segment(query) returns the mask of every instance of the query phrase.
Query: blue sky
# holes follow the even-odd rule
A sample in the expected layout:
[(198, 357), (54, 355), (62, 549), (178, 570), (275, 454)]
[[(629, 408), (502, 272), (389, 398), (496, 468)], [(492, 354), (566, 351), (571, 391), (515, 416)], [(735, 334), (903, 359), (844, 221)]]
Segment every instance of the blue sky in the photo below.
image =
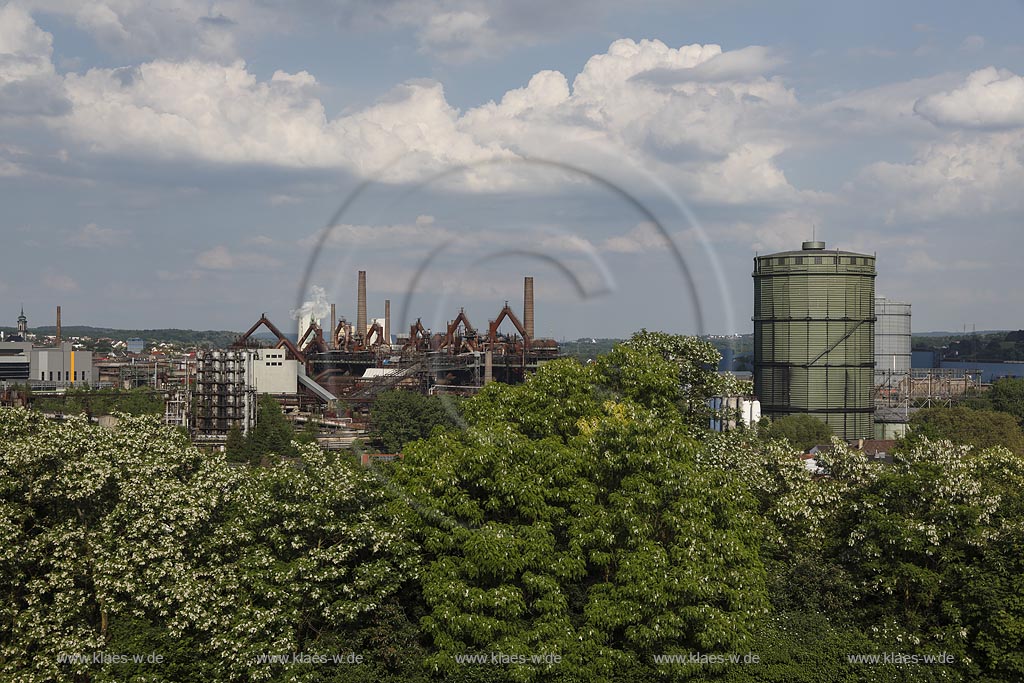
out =
[[(472, 0), (381, 1), (19, 0), (0, 5), (0, 224), (6, 258), (0, 273), (0, 317), (12, 324), (23, 302), (31, 324), (48, 324), (58, 303), (66, 324), (243, 329), (265, 312), (283, 328), (311, 285), (323, 287), (342, 315), (354, 318), (356, 270), (368, 270), (371, 315), (390, 298), (398, 327), (417, 318), (438, 329), (463, 307), (478, 327), (497, 315), (505, 300), (520, 308), (524, 273), (537, 279), (537, 332), (558, 337), (624, 336), (641, 327), (679, 332), (748, 332), (753, 254), (797, 247), (814, 229), (830, 246), (879, 253), (878, 294), (912, 302), (917, 330), (1024, 327), (1024, 301), (1019, 294), (1024, 178), (1024, 4), (742, 2), (563, 2)], [(304, 291), (303, 274), (328, 225), (330, 230)], [(338, 208), (367, 180), (372, 184), (339, 216)]]

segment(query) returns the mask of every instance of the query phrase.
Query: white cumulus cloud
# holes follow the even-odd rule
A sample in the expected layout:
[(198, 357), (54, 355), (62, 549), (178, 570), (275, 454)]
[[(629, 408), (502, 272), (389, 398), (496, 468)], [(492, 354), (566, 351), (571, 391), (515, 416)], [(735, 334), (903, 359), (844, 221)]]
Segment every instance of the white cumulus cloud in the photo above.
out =
[(962, 86), (951, 91), (933, 94), (919, 99), (914, 108), (916, 113), (938, 125), (971, 128), (1003, 128), (1024, 126), (1024, 78), (1008, 71), (989, 67), (971, 73)]
[(10, 3), (0, 7), (0, 116), (29, 116), (38, 115), (49, 116), (61, 114), (67, 110), (68, 104), (63, 95), (63, 86), (52, 62), (52, 36), (39, 28), (26, 10), (18, 5)]
[[(303, 168), (342, 168), (367, 178), (383, 170), (384, 181), (413, 182), (454, 167), (529, 156), (571, 162), (598, 173), (617, 169), (624, 159), (661, 177), (688, 197), (726, 203), (790, 201), (799, 197), (775, 161), (792, 141), (779, 125), (796, 107), (795, 95), (779, 81), (757, 73), (772, 64), (761, 50), (725, 52), (718, 45), (693, 45), (672, 48), (657, 40), (617, 40), (603, 54), (592, 56), (571, 84), (557, 71), (542, 71), (495, 101), (462, 112), (448, 102), (440, 82), (420, 80), (404, 83), (370, 106), (331, 118), (317, 95), (318, 82), (311, 74), (278, 72), (262, 81), (241, 60), (226, 64), (204, 61), (153, 61), (129, 68), (92, 70), (66, 76), (66, 90), (74, 108), (57, 125), (95, 152), (170, 160), (196, 160), (217, 164), (248, 164)], [(722, 60), (734, 80), (714, 82), (704, 78), (671, 84), (635, 77), (659, 69), (692, 69)], [(459, 177), (464, 190), (493, 190), (509, 185), (518, 170), (477, 167)], [(604, 150), (605, 168), (593, 166), (597, 149)]]

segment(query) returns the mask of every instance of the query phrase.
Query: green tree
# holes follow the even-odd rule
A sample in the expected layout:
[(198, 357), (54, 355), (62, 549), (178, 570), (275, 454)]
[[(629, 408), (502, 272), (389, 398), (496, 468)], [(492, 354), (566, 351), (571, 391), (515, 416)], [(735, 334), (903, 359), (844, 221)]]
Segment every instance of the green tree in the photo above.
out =
[(435, 427), (454, 427), (457, 421), (458, 400), (451, 397), (427, 396), (411, 391), (394, 390), (381, 393), (376, 399), (371, 410), (371, 427), (376, 445), (385, 452), (392, 453), (402, 452), (404, 445), (412, 441), (429, 437)]
[(119, 412), (131, 415), (163, 415), (165, 407), (162, 395), (145, 388), (127, 390), (112, 388), (82, 388), (71, 387), (60, 397), (39, 397), (33, 403), (33, 407), (40, 411), (68, 414), (81, 414), (89, 416), (107, 415)]
[(766, 420), (764, 424), (759, 427), (759, 433), (766, 439), (785, 439), (793, 447), (801, 451), (805, 451), (816, 445), (830, 443), (834, 434), (830, 426), (824, 422), (809, 415), (795, 414), (785, 416), (776, 420)]
[(705, 348), (676, 338), (643, 333), (588, 367), (567, 359), (547, 363), (521, 386), (490, 385), (463, 406), (468, 429), (435, 432), (431, 438), (406, 445), (406, 459), (393, 473), (408, 497), (428, 560), (420, 578), (427, 613), (421, 624), (438, 652), (428, 660), (438, 673), (455, 674), (454, 656), (468, 652), (557, 653), (566, 659), (560, 667), (512, 666), (507, 673), (511, 679), (606, 680), (678, 675), (677, 669), (655, 667), (652, 656), (676, 652), (727, 651), (741, 643), (766, 612), (765, 579), (757, 552), (761, 531), (752, 497), (734, 475), (698, 461), (699, 442), (688, 434), (703, 431), (703, 423), (687, 421), (704, 402), (703, 393), (717, 390), (717, 375), (705, 366)]
[(1020, 425), (1024, 426), (1024, 379), (1012, 378), (1003, 378), (994, 382), (988, 392), (988, 397), (993, 409), (1013, 415)]
[(258, 460), (266, 455), (274, 455), (284, 457), (291, 457), (296, 455), (296, 451), (291, 442), (295, 437), (295, 431), (283, 413), (280, 404), (272, 396), (264, 394), (259, 397), (257, 408), (257, 420), (248, 437), (249, 443), (250, 459)]
[(294, 439), (301, 444), (316, 444), (320, 434), (320, 425), (317, 420), (312, 418), (307, 420), (302, 429)]
[[(418, 554), (400, 520), (394, 518), (384, 484), (345, 458), (334, 458), (309, 445), (297, 451), (303, 466), (283, 462), (266, 468), (230, 468), (222, 454), (203, 454), (154, 418), (123, 416), (116, 430), (90, 425), (82, 417), (56, 424), (25, 410), (0, 409), (0, 591), (0, 678), (27, 682), (61, 680), (119, 681), (128, 680), (218, 681), (411, 680), (422, 670), (423, 651), (404, 607), (418, 604), (410, 581), (417, 572)], [(304, 652), (344, 653), (356, 647), (369, 659), (366, 667), (260, 664), (259, 655)], [(160, 665), (91, 662), (94, 652), (129, 654), (157, 652), (166, 658)], [(61, 654), (86, 655), (86, 661), (61, 663)]]
[(60, 664), (58, 654), (82, 654), (105, 650), (113, 643), (122, 619), (155, 625), (153, 642), (163, 653), (175, 648), (201, 647), (185, 633), (173, 634), (173, 614), (187, 610), (193, 599), (190, 577), (195, 542), (211, 532), (211, 514), (223, 490), (232, 487), (233, 477), (220, 460), (203, 456), (172, 430), (164, 428), (154, 419), (123, 415), (116, 431), (91, 425), (82, 417), (55, 424), (27, 411), (0, 409), (0, 585), (6, 596), (0, 609), (0, 671), (5, 679), (27, 681), (69, 680), (73, 677), (113, 680), (120, 675), (115, 668), (83, 662)]
[[(849, 612), (880, 649), (892, 651), (907, 643), (918, 652), (946, 652), (955, 656), (955, 666), (949, 668), (945, 679), (1018, 680), (1024, 677), (1024, 603), (1020, 599), (1024, 564), (1019, 553), (1024, 495), (1024, 461), (1002, 447), (984, 451), (921, 439), (897, 456), (892, 467), (866, 462), (862, 454), (841, 448), (826, 456), (826, 466), (846, 473), (847, 486), (828, 525), (827, 552), (853, 579), (859, 597)], [(923, 670), (917, 680), (931, 680)]]
[(911, 418), (912, 431), (909, 438), (911, 442), (918, 437), (925, 437), (929, 439), (947, 439), (956, 444), (973, 446), (981, 449), (997, 446), (1003, 446), (1019, 454), (1024, 454), (1024, 434), (1012, 415), (994, 410), (975, 410), (964, 407), (936, 407), (919, 410)]
[(238, 425), (233, 425), (228, 432), (225, 445), (225, 450), (228, 460), (234, 462), (249, 462), (251, 455), (251, 451), (249, 442)]

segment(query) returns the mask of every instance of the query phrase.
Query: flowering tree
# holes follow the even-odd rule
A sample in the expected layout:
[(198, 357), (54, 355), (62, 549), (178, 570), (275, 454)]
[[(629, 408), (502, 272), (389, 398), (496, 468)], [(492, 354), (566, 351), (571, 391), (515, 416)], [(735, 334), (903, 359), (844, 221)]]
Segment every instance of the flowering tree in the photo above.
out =
[[(137, 675), (166, 680), (304, 680), (319, 673), (315, 667), (260, 664), (260, 656), (353, 647), (361, 630), (393, 615), (398, 593), (414, 572), (417, 556), (385, 509), (385, 493), (372, 477), (349, 463), (329, 459), (314, 447), (300, 447), (301, 462), (254, 470), (229, 468), (221, 455), (199, 453), (181, 436), (152, 419), (123, 416), (116, 430), (89, 425), (83, 418), (55, 424), (25, 410), (0, 410), (0, 575), (6, 598), (0, 608), (0, 674), (6, 680), (43, 681), (72, 679), (121, 681)], [(109, 660), (130, 654), (160, 654), (162, 661), (135, 663)]]
[(968, 447), (922, 439), (897, 456), (893, 466), (864, 465), (860, 455), (838, 447), (826, 466), (849, 473), (850, 485), (837, 509), (828, 534), (827, 553), (849, 573), (858, 589), (853, 611), (867, 634), (887, 647), (948, 652), (956, 656), (956, 671), (972, 678), (988, 676), (997, 681), (1024, 678), (1024, 602), (1023, 560), (1020, 553), (1024, 507), (1024, 460), (1001, 446), (977, 452)]

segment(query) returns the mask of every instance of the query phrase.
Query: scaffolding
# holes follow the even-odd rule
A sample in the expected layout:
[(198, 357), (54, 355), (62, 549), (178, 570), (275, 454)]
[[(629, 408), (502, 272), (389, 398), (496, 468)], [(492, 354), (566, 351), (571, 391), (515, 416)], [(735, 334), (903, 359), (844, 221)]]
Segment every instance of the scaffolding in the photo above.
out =
[(194, 396), (195, 418), (192, 430), (194, 441), (224, 441), (231, 429), (236, 427), (247, 435), (256, 422), (256, 391), (245, 381), (249, 352), (244, 350), (210, 351), (197, 353), (195, 392)]

